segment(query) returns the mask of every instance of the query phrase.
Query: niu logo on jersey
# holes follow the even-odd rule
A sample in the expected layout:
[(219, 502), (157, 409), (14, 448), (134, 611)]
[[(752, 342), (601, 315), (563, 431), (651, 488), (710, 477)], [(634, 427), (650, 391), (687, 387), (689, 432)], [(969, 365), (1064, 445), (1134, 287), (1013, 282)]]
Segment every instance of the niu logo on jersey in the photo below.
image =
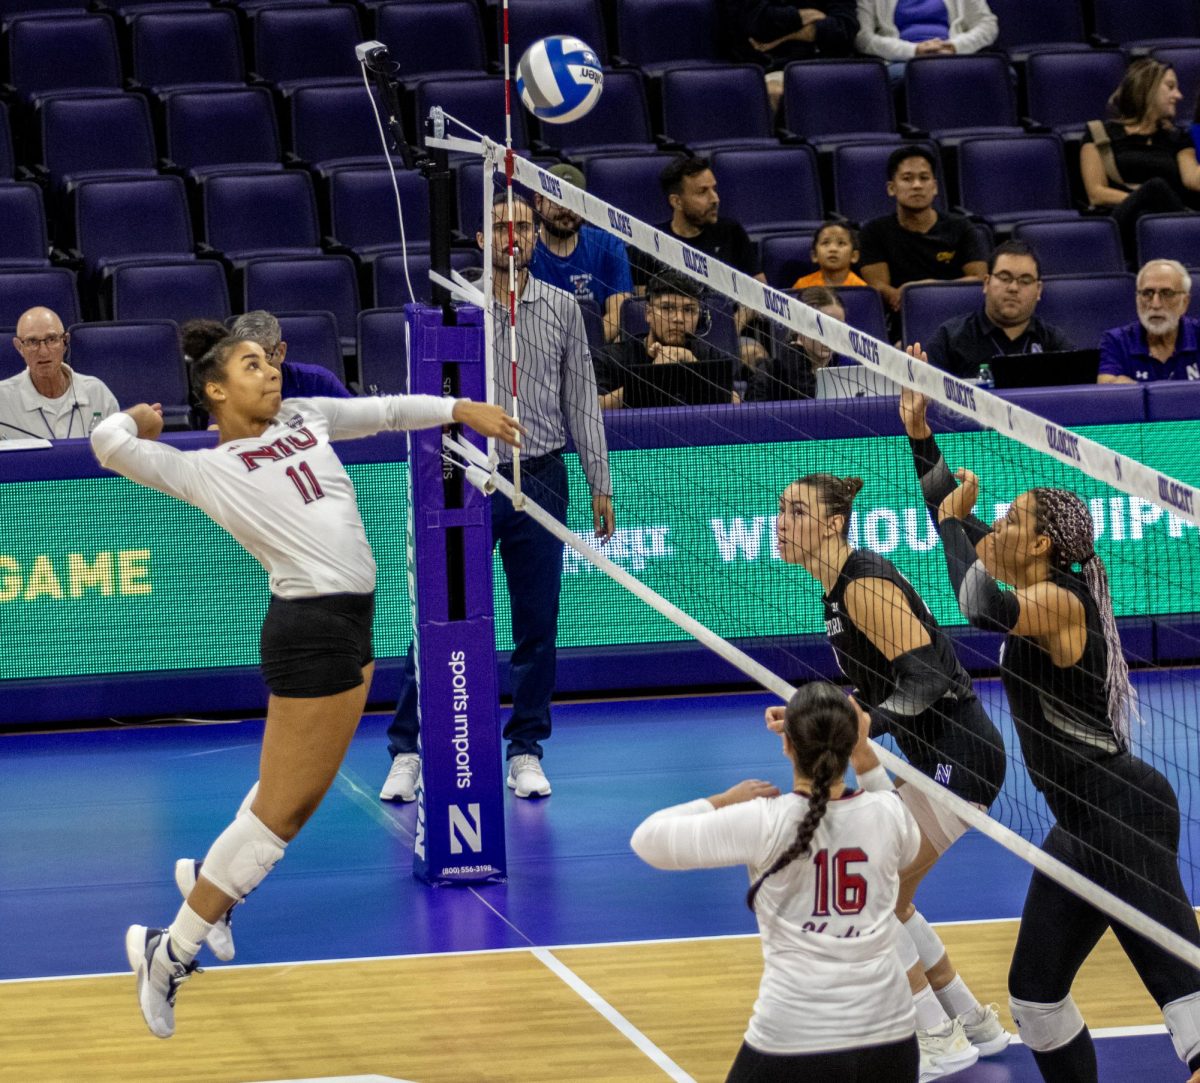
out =
[(280, 438), (267, 445), (237, 452), (249, 472), (256, 470), (262, 462), (270, 462), (290, 458), (298, 452), (310, 449), (317, 445), (317, 439), (306, 426), (297, 430), (295, 434)]
[(936, 783), (946, 786), (950, 786), (953, 765), (938, 763), (936, 767), (934, 779)]
[(461, 807), (454, 804), (448, 805), (450, 848), (452, 854), (461, 854), (465, 846), (475, 854), (482, 851), (482, 827), (480, 821), (480, 803), (470, 803), (467, 807), (465, 816)]

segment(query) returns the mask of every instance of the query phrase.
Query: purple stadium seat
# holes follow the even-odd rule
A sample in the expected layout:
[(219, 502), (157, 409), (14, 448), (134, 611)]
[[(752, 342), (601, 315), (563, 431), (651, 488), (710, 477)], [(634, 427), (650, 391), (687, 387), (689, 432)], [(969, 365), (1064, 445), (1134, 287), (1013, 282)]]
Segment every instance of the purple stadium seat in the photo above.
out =
[(254, 71), (260, 78), (288, 92), (302, 85), (361, 79), (361, 70), (355, 55), (355, 45), (363, 40), (356, 10), (349, 4), (327, 4), (318, 6), (294, 5), (261, 8), (253, 17)]
[(164, 419), (170, 428), (186, 428), (188, 412), (188, 385), (176, 324), (166, 320), (121, 322), (94, 322), (70, 326), (71, 363), (82, 371), (99, 378), (107, 385), (122, 406), (143, 402), (162, 403)]
[[(887, 193), (886, 164), (890, 155), (897, 149), (895, 144), (848, 144), (835, 147), (832, 158), (833, 186), (835, 208), (839, 214), (852, 221), (861, 224), (873, 218), (895, 213), (895, 202)], [(936, 172), (940, 188), (933, 204), (942, 214), (949, 210), (945, 183), (939, 166)], [(913, 143), (932, 152), (935, 160), (939, 160), (936, 146), (926, 143)]]
[(651, 127), (645, 91), (640, 73), (630, 70), (605, 71), (603, 93), (591, 112), (575, 122), (564, 124), (543, 124), (542, 140), (567, 156), (577, 160), (594, 153), (652, 153), (658, 149)]
[(1124, 272), (1125, 264), (1118, 227), (1111, 218), (1098, 216), (1059, 221), (1019, 222), (1013, 228), (1013, 239), (1030, 244), (1038, 255), (1042, 276), (1073, 275), (1100, 272)]
[(122, 74), (115, 27), (108, 15), (71, 13), (66, 15), (31, 15), (13, 19), (8, 30), (9, 79), (22, 99), (28, 102), (51, 93), (90, 90), (120, 90)]
[[(289, 153), (322, 179), (335, 169), (351, 166), (376, 166), (382, 164), (384, 151), (370, 97), (361, 84), (303, 86), (288, 96), (290, 142)], [(397, 169), (405, 168), (400, 158), (392, 156)], [(373, 88), (370, 96), (379, 99)]]
[(1193, 47), (1161, 47), (1153, 49), (1151, 56), (1172, 67), (1175, 71), (1183, 100), (1178, 104), (1176, 116), (1178, 120), (1185, 122), (1194, 115), (1200, 93), (1200, 49)]
[(1029, 113), (1033, 119), (1062, 135), (1075, 138), (1081, 136), (1089, 120), (1103, 118), (1107, 115), (1106, 102), (1125, 74), (1126, 62), (1124, 55), (1116, 51), (1091, 50), (1084, 52), (1044, 51), (1029, 57), (1025, 71)]
[(714, 66), (691, 69), (679, 67), (665, 72), (662, 78), (662, 91), (664, 130), (668, 137), (702, 153), (726, 147), (778, 146), (761, 69), (754, 65)]
[[(608, 51), (602, 16), (596, 0), (519, 0), (511, 5), (509, 15), (510, 57), (514, 65), (530, 45), (542, 38), (554, 35), (567, 35), (577, 37), (591, 47), (603, 64), (608, 64)], [(498, 33), (503, 31), (498, 19)]]
[(887, 325), (882, 299), (877, 291), (869, 287), (849, 287), (836, 290), (846, 312), (846, 322), (851, 326), (883, 341), (888, 341)]
[(58, 313), (65, 327), (80, 320), (80, 306), (74, 273), (60, 266), (41, 269), (0, 270), (0, 327), (15, 327), (20, 316), (30, 308), (37, 306), (47, 307)]
[(996, 16), (1000, 27), (997, 45), (1007, 51), (1012, 59), (1020, 61), (1045, 48), (1087, 50), (1087, 44), (1082, 8), (1079, 0), (1055, 0), (1051, 4), (1037, 0), (989, 0), (989, 7)]
[(785, 127), (821, 150), (843, 142), (880, 142), (890, 139), (898, 139), (892, 94), (885, 64), (877, 59), (799, 61), (788, 65), (785, 71), (783, 104)]
[(361, 393), (369, 395), (384, 394), (401, 394), (407, 392), (407, 339), (405, 329), (405, 315), (402, 307), (380, 308), (361, 311), (358, 320), (358, 356)]
[(0, 102), (0, 183), (9, 180), (15, 175), (15, 157), (8, 108), (4, 103)]
[(656, 73), (677, 65), (692, 67), (705, 63), (719, 62), (715, 5), (708, 0), (618, 0), (616, 8), (617, 51), (625, 61), (647, 72)]
[(239, 169), (260, 172), (266, 169), (282, 168), (279, 136), (270, 92), (264, 86), (171, 93), (165, 100), (167, 158), (194, 178), (213, 172), (227, 172)]
[(156, 176), (157, 155), (149, 107), (145, 98), (136, 94), (106, 93), (91, 97), (60, 97), (47, 99), (40, 110), (43, 162), (50, 184), (57, 189), (67, 189), (85, 179), (148, 177)]
[[(339, 169), (331, 174), (329, 180), (331, 233), (334, 239), (361, 257), (371, 257), (384, 252), (401, 251), (401, 237), (396, 208), (396, 197), (389, 172), (385, 167)], [(398, 173), (396, 177), (404, 217), (405, 239), (410, 250), (428, 249), (430, 239), (428, 180), (415, 171)]]
[(82, 182), (75, 191), (75, 238), (84, 260), (84, 268), (90, 274), (105, 273), (118, 263), (162, 259), (174, 262), (194, 258), (191, 224), (183, 180), (176, 175), (132, 180), (99, 180)]
[(768, 284), (779, 289), (788, 289), (798, 278), (810, 273), (816, 269), (811, 256), (813, 232), (777, 233), (762, 237), (760, 241), (761, 266)]
[(452, 73), (484, 74), (487, 69), (487, 53), (478, 5), (470, 0), (433, 0), (429, 2), (386, 3), (376, 9), (376, 38), (388, 46), (390, 58), (398, 65), (398, 78), (409, 83), (423, 77), (446, 77)]
[(339, 337), (337, 320), (331, 311), (310, 311), (301, 313), (276, 313), (281, 329), (281, 340), (287, 343), (287, 354), (291, 360), (306, 364), (317, 364), (330, 370), (344, 386), (347, 382), (342, 347)]
[(1072, 209), (1062, 144), (1058, 136), (1027, 134), (1021, 137), (964, 139), (958, 148), (960, 196), (962, 205), (973, 214), (981, 216), (994, 228), (1007, 228), (1017, 221), (1052, 220), (1078, 217), (1078, 210)]
[(902, 338), (905, 343), (927, 342), (938, 327), (949, 319), (970, 313), (982, 306), (982, 284), (977, 281), (911, 285), (903, 291), (900, 311), (901, 317)]
[[(400, 307), (410, 302), (409, 280), (417, 302), (428, 302), (431, 296), (431, 286), (429, 278), (430, 260), (428, 252), (410, 252), (407, 260), (400, 254), (381, 255), (371, 263), (375, 304), (379, 307)], [(452, 249), (451, 254), (451, 268), (461, 272), (481, 266), (481, 252), (477, 249)]]
[(717, 152), (712, 158), (713, 171), (718, 181), (723, 215), (735, 219), (754, 237), (769, 233), (815, 229), (825, 218), (821, 194), (816, 155), (807, 145), (758, 150), (730, 150)]
[(112, 315), (115, 320), (171, 320), (179, 324), (194, 318), (226, 319), (231, 313), (230, 299), (224, 268), (220, 262), (206, 259), (174, 263), (124, 264), (115, 268), (111, 277)]
[(41, 188), (33, 183), (0, 184), (0, 220), (3, 224), (0, 234), (0, 269), (50, 267), (46, 220)]
[(215, 175), (206, 178), (200, 187), (205, 243), (232, 261), (239, 262), (266, 255), (321, 255), (320, 229), (315, 195), (310, 174), (299, 169), (274, 172)]
[(584, 163), (588, 192), (632, 215), (650, 223), (658, 223), (670, 217), (670, 208), (662, 192), (659, 179), (665, 166), (677, 156), (667, 154), (633, 156), (620, 156), (593, 158)]
[(1152, 3), (1131, 3), (1126, 0), (1092, 0), (1096, 34), (1120, 44), (1128, 50), (1144, 52), (1161, 45), (1200, 47), (1200, 10), (1192, 0), (1156, 0)]
[(339, 338), (344, 352), (352, 352), (359, 301), (357, 275), (353, 259), (344, 255), (324, 255), (283, 259), (267, 258), (250, 260), (244, 270), (244, 311), (262, 309), (272, 312), (298, 312), (331, 311), (337, 321)]
[(940, 142), (981, 134), (1020, 134), (1022, 130), (1018, 125), (1015, 99), (1007, 61), (995, 53), (957, 56), (915, 57), (906, 64), (904, 79), (908, 121), (917, 128), (930, 132)]
[(1175, 259), (1187, 266), (1193, 266), (1200, 262), (1200, 216), (1184, 213), (1145, 215), (1138, 220), (1136, 228), (1138, 259), (1138, 267), (1151, 259)]
[(141, 85), (156, 93), (186, 87), (245, 84), (245, 76), (241, 42), (236, 16), (233, 11), (204, 8), (197, 10), (181, 10), (173, 6), (157, 8), (134, 16), (130, 24), (133, 78)]
[(1045, 280), (1037, 314), (1042, 319), (1059, 327), (1078, 348), (1096, 348), (1105, 330), (1132, 322), (1136, 319), (1135, 290), (1135, 276), (1127, 273), (1056, 277)]
[[(451, 79), (426, 80), (419, 83), (415, 92), (417, 129), (423, 131), (424, 122), (433, 106), (440, 106), (447, 114), (503, 144), (505, 132), (504, 97), (504, 82), (502, 77), (481, 75)], [(528, 146), (524, 109), (514, 107), (512, 114), (512, 147), (524, 149)], [(449, 124), (450, 134), (469, 136), (457, 125)]]

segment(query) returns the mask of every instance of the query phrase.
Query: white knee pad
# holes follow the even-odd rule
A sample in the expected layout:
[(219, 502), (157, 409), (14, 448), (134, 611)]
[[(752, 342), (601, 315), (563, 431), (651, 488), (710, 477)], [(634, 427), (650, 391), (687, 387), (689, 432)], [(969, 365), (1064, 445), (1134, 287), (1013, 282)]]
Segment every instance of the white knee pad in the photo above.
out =
[(236, 899), (242, 899), (257, 887), (284, 854), (286, 844), (273, 833), (251, 811), (247, 810), (240, 813), (214, 842), (203, 861), (201, 875), (227, 895)]
[(245, 811), (249, 811), (257, 795), (259, 787), (259, 783), (257, 779), (256, 781), (243, 799), (238, 810), (238, 815)]
[(1068, 995), (1064, 1000), (1050, 1004), (1028, 1002), (1009, 997), (1009, 1005), (1022, 1042), (1030, 1049), (1037, 1052), (1049, 1052), (1064, 1046), (1074, 1039), (1084, 1028), (1084, 1021), (1072, 997)]
[(894, 939), (895, 949), (902, 966), (906, 973), (916, 966), (920, 961), (917, 948), (912, 939), (908, 934), (903, 924), (893, 916), (896, 926)]
[(1165, 1022), (1178, 1056), (1186, 1064), (1200, 1052), (1200, 992), (1167, 1003), (1162, 1009)]
[(946, 953), (944, 944), (919, 911), (914, 910), (913, 915), (903, 923), (903, 927), (915, 946), (922, 968), (927, 971), (936, 965)]

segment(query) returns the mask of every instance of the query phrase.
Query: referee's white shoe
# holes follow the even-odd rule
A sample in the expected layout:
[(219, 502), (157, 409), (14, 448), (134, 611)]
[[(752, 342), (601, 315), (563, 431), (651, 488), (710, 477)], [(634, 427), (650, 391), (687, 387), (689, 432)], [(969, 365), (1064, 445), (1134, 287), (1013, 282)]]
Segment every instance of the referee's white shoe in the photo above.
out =
[[(212, 927), (206, 938), (206, 945), (220, 961), (230, 961), (235, 957), (235, 951), (231, 929), (231, 920), (234, 907), (231, 907)], [(203, 862), (194, 859), (184, 858), (177, 860), (175, 867), (175, 881), (182, 896), (186, 899), (194, 886)]]
[(174, 1034), (174, 1005), (178, 988), (198, 968), (196, 963), (185, 964), (178, 962), (170, 952), (168, 931), (133, 924), (127, 930), (125, 943), (127, 955), (131, 968), (137, 976), (137, 989), (140, 1008), (150, 1030), (156, 1037), (169, 1038)]
[(993, 1056), (1005, 1049), (1013, 1037), (1001, 1024), (998, 1013), (998, 1004), (982, 1005), (957, 1017), (962, 1026), (968, 1041), (978, 1049), (981, 1057)]
[(531, 754), (523, 754), (512, 757), (508, 763), (507, 786), (520, 798), (545, 797), (551, 794), (551, 786), (543, 771), (539, 758)]
[(388, 775), (380, 792), (380, 800), (410, 802), (415, 801), (418, 782), (421, 772), (420, 755), (414, 754), (400, 754), (394, 757)]
[(961, 1023), (956, 1018), (935, 1029), (916, 1030), (920, 1049), (920, 1083), (927, 1083), (950, 1076), (974, 1065), (979, 1058), (979, 1051), (967, 1038)]

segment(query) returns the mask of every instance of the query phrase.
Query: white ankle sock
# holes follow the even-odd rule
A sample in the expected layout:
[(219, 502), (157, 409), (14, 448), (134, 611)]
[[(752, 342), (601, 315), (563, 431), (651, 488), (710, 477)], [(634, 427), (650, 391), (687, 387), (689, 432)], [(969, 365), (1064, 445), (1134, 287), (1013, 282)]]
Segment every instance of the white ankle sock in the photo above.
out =
[(979, 1003), (975, 997), (963, 981), (959, 974), (953, 980), (941, 989), (934, 990), (936, 997), (948, 1016), (952, 1018), (965, 1014), (980, 1007)]
[(919, 1030), (936, 1030), (949, 1022), (949, 1018), (931, 987), (927, 985), (913, 996), (917, 1016), (916, 1025)]
[(192, 962), (212, 927), (212, 923), (204, 920), (184, 902), (168, 931), (173, 954), (179, 962), (186, 964)]

